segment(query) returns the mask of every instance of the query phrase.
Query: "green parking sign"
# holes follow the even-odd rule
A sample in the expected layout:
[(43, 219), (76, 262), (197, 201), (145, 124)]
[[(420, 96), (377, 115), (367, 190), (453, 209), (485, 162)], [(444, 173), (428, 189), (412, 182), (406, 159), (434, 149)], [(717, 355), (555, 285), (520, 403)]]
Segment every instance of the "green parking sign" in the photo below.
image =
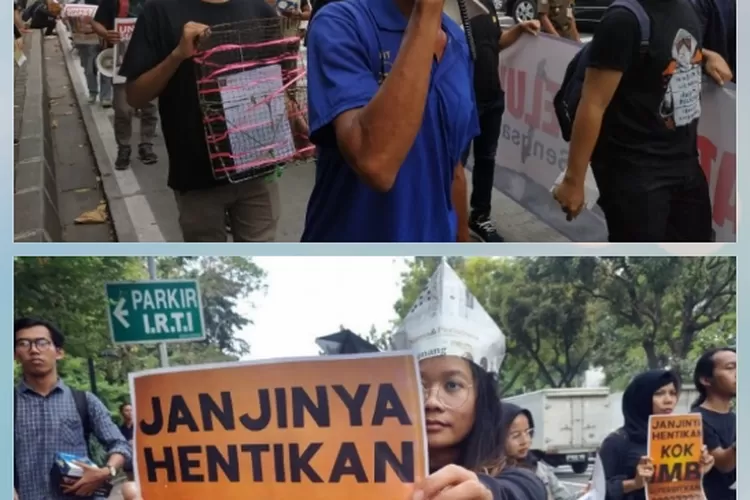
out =
[(109, 325), (113, 340), (117, 344), (136, 344), (195, 341), (204, 340), (206, 336), (199, 286), (197, 280), (156, 280), (151, 281), (106, 283), (105, 287), (107, 296)]

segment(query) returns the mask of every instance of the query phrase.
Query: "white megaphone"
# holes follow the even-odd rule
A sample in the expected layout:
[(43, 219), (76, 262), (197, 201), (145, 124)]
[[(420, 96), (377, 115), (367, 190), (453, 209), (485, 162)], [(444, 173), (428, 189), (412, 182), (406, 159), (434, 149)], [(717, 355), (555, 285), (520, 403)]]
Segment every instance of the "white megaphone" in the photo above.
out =
[(95, 61), (98, 72), (102, 75), (109, 78), (113, 78), (114, 68), (114, 48), (107, 48), (99, 53)]

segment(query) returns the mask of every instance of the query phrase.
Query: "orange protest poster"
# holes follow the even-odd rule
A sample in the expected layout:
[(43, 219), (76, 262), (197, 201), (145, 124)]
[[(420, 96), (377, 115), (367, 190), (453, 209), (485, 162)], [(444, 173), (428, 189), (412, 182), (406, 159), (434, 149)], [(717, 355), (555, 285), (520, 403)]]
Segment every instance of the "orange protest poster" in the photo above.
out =
[(699, 413), (676, 415), (651, 415), (649, 422), (649, 453), (654, 465), (654, 475), (646, 490), (648, 500), (706, 500), (702, 487), (701, 452), (703, 444), (702, 433), (702, 418)]
[(411, 354), (381, 353), (364, 355), (309, 358), (173, 368), (131, 374), (130, 380), (135, 416), (134, 468), (144, 499), (197, 500), (273, 499), (338, 500), (408, 500), (416, 483), (427, 475), (427, 457), (423, 410), (417, 362)]

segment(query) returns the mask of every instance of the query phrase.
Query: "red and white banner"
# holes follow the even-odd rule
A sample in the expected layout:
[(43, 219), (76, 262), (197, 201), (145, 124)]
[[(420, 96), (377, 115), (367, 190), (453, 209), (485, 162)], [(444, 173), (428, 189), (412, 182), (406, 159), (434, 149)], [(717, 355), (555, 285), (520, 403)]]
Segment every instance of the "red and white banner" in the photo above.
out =
[(113, 82), (116, 84), (125, 83), (125, 78), (119, 76), (119, 70), (128, 47), (134, 30), (137, 18), (115, 18), (115, 30), (120, 34), (120, 40), (114, 47), (114, 55)]
[[(558, 38), (541, 35), (536, 37), (524, 35), (512, 46), (502, 52), (500, 58), (500, 78), (506, 94), (506, 105), (496, 161), (498, 168), (495, 186), (573, 241), (606, 241), (607, 234), (603, 216), (598, 208), (585, 212), (573, 222), (568, 222), (549, 192), (562, 171), (566, 168), (569, 145), (562, 139), (553, 106), (553, 99), (560, 86), (569, 62), (582, 45)], [(699, 144), (700, 160), (709, 180), (713, 207), (713, 225), (717, 241), (731, 242), (736, 240), (736, 93), (734, 85), (728, 84), (722, 89), (710, 81), (703, 84)]]

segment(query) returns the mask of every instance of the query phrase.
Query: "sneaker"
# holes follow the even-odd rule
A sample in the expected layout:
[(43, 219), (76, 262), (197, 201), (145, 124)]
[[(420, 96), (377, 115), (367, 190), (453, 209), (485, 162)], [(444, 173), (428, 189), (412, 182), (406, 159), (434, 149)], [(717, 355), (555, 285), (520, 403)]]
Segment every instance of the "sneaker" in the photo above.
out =
[(111, 108), (113, 104), (112, 101), (112, 99), (101, 99), (100, 102), (101, 106), (106, 109), (107, 108)]
[(494, 243), (499, 243), (505, 241), (495, 228), (494, 223), (487, 214), (472, 214), (469, 224), (470, 230), (476, 238), (483, 242)]
[(130, 146), (123, 146), (119, 147), (117, 157), (115, 164), (115, 168), (118, 170), (127, 170), (130, 166), (131, 149)]
[(88, 100), (89, 104), (93, 104), (97, 101), (98, 97), (98, 94), (95, 92), (90, 92)]
[(150, 165), (154, 164), (158, 162), (158, 156), (154, 153), (153, 148), (151, 144), (144, 143), (138, 146), (138, 157), (141, 162), (146, 165)]

